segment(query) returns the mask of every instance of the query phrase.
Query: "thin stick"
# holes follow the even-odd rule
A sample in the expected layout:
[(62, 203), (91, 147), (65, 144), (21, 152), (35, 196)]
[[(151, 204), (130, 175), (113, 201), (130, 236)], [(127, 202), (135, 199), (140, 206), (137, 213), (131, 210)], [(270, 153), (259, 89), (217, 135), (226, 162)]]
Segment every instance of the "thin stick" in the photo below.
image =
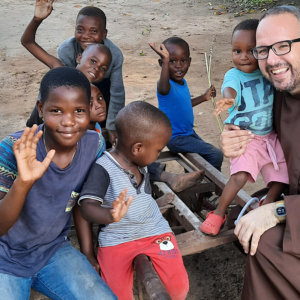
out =
[[(208, 82), (209, 87), (211, 87), (211, 70), (212, 52), (212, 46), (210, 49), (209, 59), (208, 60), (206, 52), (204, 53), (205, 57), (206, 67), (207, 72)], [(221, 120), (220, 116), (216, 116), (217, 122), (221, 133), (223, 130), (222, 120)], [(215, 101), (213, 96), (211, 99), (211, 101), (212, 105), (215, 110), (216, 106)]]

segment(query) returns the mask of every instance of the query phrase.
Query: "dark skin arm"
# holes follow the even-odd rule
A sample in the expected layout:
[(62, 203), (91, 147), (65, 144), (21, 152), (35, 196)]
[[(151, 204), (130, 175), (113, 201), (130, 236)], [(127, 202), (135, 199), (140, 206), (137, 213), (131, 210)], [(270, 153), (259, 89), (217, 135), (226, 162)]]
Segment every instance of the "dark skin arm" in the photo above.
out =
[(234, 104), (237, 93), (233, 88), (228, 87), (224, 89), (223, 94), (224, 98), (220, 99), (216, 104), (216, 108), (214, 112), (215, 115), (219, 115), (222, 112), (227, 110)]
[(86, 199), (82, 200), (80, 208), (82, 216), (89, 222), (99, 224), (109, 224), (115, 222), (119, 222), (126, 214), (131, 203), (133, 199), (133, 196), (131, 196), (126, 200), (127, 191), (125, 188), (120, 194), (114, 201), (112, 204), (112, 208), (106, 208), (102, 207), (100, 202), (95, 200), (90, 199)]
[(42, 135), (42, 131), (40, 131), (34, 136), (37, 126), (35, 125), (31, 128), (26, 128), (20, 139), (13, 144), (13, 151), (16, 158), (18, 170), (18, 175), (11, 187), (8, 193), (0, 192), (0, 236), (6, 234), (9, 229), (13, 226), (18, 219), (22, 210), (28, 193), (36, 181), (41, 178), (49, 166), (55, 154), (55, 150), (50, 150), (42, 163), (36, 159), (36, 152), (37, 144)]
[(170, 88), (169, 77), (170, 77), (169, 72), (169, 53), (165, 46), (166, 45), (161, 44), (159, 47), (156, 43), (149, 43), (149, 46), (160, 56), (159, 63), (161, 67), (161, 73), (160, 78), (157, 84), (157, 87), (159, 94), (163, 95), (167, 95), (169, 93), (171, 86)]
[(46, 1), (48, 0), (36, 0), (36, 4), (35, 9), (34, 16), (26, 28), (22, 36), (21, 41), (22, 45), (33, 55), (39, 60), (50, 68), (50, 69), (58, 67), (63, 66), (62, 62), (56, 57), (51, 55), (47, 52), (39, 45), (35, 41), (36, 32), (42, 21), (48, 17), (51, 13), (53, 9), (52, 5), (55, 0)]
[(207, 89), (203, 95), (196, 97), (192, 99), (191, 98), (192, 106), (193, 107), (203, 102), (208, 101), (213, 97), (217, 96), (216, 95), (216, 90), (214, 86), (213, 85), (208, 89)]
[(75, 226), (77, 236), (80, 247), (80, 251), (85, 255), (91, 264), (97, 272), (98, 274), (100, 271), (100, 267), (97, 261), (93, 245), (92, 224), (87, 221), (81, 216), (79, 208), (77, 204), (73, 209), (73, 218)]

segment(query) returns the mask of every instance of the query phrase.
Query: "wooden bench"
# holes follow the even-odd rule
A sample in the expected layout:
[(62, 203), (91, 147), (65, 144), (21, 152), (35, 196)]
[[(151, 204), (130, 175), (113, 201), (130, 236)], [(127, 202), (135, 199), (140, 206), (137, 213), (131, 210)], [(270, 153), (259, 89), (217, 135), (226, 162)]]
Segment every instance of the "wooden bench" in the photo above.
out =
[[(180, 251), (183, 256), (199, 253), (208, 249), (234, 241), (236, 238), (233, 233), (233, 229), (229, 230), (223, 229), (218, 236), (214, 237), (207, 236), (200, 231), (200, 226), (203, 220), (194, 212), (175, 194), (175, 198), (171, 205), (167, 207), (166, 211), (169, 217), (175, 218), (183, 229), (183, 232), (176, 234), (176, 238)], [(209, 192), (213, 192), (220, 195), (228, 179), (199, 155), (194, 153), (178, 154), (167, 151), (161, 153), (158, 162), (177, 161), (183, 167), (185, 172), (192, 172), (201, 169), (205, 170), (205, 177), (201, 183), (197, 187), (197, 192), (201, 194)], [(135, 270), (140, 281), (144, 283), (146, 292), (149, 299), (170, 299), (159, 279), (149, 259), (144, 255), (139, 255), (135, 260)], [(158, 190), (161, 194), (174, 193), (164, 182), (154, 182), (154, 188)], [(240, 190), (235, 199), (236, 202), (242, 206), (251, 198), (244, 190)], [(143, 299), (141, 295), (140, 299)]]

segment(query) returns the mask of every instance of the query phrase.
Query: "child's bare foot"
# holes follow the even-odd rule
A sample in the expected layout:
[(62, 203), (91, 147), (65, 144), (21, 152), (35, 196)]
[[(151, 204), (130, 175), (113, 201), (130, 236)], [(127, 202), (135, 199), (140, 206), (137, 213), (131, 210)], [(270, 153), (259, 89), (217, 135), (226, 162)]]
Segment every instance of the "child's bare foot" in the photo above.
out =
[(201, 171), (196, 171), (191, 173), (177, 174), (175, 174), (163, 171), (161, 175), (161, 180), (165, 182), (170, 186), (173, 191), (178, 193), (186, 189), (191, 187), (202, 180), (204, 176), (204, 170), (199, 170)]
[(174, 194), (172, 193), (168, 193), (156, 199), (156, 201), (158, 205), (160, 208), (165, 206), (169, 204), (174, 201)]

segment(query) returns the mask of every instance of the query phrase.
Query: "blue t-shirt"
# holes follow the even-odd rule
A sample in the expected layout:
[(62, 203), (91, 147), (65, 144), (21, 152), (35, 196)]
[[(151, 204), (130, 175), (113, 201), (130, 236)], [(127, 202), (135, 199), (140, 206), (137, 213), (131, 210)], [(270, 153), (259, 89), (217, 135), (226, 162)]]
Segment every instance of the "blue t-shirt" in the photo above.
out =
[(193, 130), (194, 118), (190, 92), (187, 84), (185, 79), (183, 79), (184, 84), (182, 85), (179, 84), (170, 79), (169, 82), (171, 86), (170, 90), (168, 95), (162, 95), (157, 92), (158, 103), (159, 105), (159, 109), (165, 113), (169, 119), (171, 123), (172, 127), (172, 138), (179, 136), (187, 136), (193, 134)]
[[(76, 202), (87, 174), (93, 162), (100, 156), (100, 152), (103, 146), (99, 139), (99, 135), (94, 131), (88, 131), (80, 140), (74, 157), (70, 165), (63, 169), (58, 168), (53, 161), (43, 176), (32, 187), (27, 196), (21, 213), (16, 223), (9, 229), (8, 233), (0, 237), (0, 273), (6, 273), (22, 277), (32, 276), (47, 264), (48, 260), (53, 256), (58, 249), (68, 242), (67, 235), (70, 227), (71, 213), (72, 208)], [(17, 166), (15, 157), (12, 150), (14, 142), (19, 139), (23, 131), (21, 131), (10, 135), (0, 142), (0, 190), (7, 193), (17, 176)], [(46, 152), (42, 137), (37, 144), (37, 159), (41, 161), (45, 158)], [(39, 129), (43, 129), (43, 125), (39, 125)]]
[(223, 122), (226, 124), (233, 124), (241, 127), (241, 128), (249, 130), (257, 135), (264, 135), (270, 133), (272, 130), (273, 102), (274, 95), (273, 91), (273, 87), (269, 81), (263, 77), (261, 72), (259, 69), (251, 73), (245, 73), (235, 68), (233, 68), (226, 73), (222, 87), (222, 95), (225, 87), (232, 87), (237, 93), (234, 105), (229, 110), (229, 117)]

